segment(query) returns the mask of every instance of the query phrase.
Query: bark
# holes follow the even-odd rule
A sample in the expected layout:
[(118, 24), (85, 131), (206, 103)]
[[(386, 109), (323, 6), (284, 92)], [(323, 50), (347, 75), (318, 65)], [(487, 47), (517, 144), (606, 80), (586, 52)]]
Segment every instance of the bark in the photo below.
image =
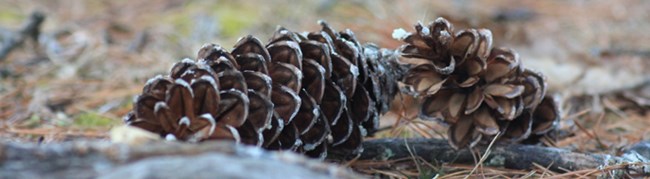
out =
[(20, 143), (0, 143), (0, 178), (146, 178), (356, 178), (363, 177), (345, 169), (288, 152), (268, 152), (258, 148), (248, 147), (227, 142), (206, 142), (198, 144), (167, 142), (156, 142), (138, 146), (131, 146), (103, 141), (76, 141), (69, 142), (46, 144)]

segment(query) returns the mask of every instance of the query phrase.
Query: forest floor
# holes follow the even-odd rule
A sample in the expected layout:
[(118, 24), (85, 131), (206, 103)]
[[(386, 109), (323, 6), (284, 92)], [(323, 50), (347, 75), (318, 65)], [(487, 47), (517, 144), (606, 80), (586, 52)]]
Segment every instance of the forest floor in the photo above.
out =
[[(410, 29), (419, 21), (426, 23), (438, 17), (446, 17), (459, 30), (470, 26), (492, 29), (496, 46), (508, 46), (518, 51), (527, 67), (543, 72), (550, 87), (549, 93), (560, 100), (563, 116), (558, 128), (563, 132), (546, 141), (545, 145), (579, 152), (618, 155), (635, 143), (650, 139), (650, 117), (646, 112), (650, 106), (650, 72), (644, 69), (650, 67), (650, 12), (650, 1), (636, 0), (610, 1), (606, 0), (534, 1), (391, 1), (350, 1), (322, 0), (297, 3), (289, 0), (215, 1), (154, 0), (146, 1), (69, 1), (65, 0), (37, 1), (5, 0), (0, 2), (0, 47), (5, 46), (23, 26), (33, 12), (41, 12), (45, 17), (37, 40), (27, 39), (5, 56), (0, 53), (0, 141), (38, 142), (45, 143), (83, 139), (108, 140), (108, 132), (112, 127), (122, 125), (122, 118), (132, 107), (133, 97), (141, 92), (143, 85), (148, 78), (167, 72), (171, 64), (186, 57), (193, 57), (204, 43), (217, 43), (231, 48), (239, 37), (251, 34), (261, 39), (268, 39), (279, 25), (298, 31), (312, 31), (318, 29), (317, 19), (326, 20), (336, 29), (350, 28), (362, 42), (372, 42), (384, 48), (397, 48), (403, 43), (391, 37), (393, 30), (399, 28)], [(417, 119), (416, 103), (411, 99), (398, 100), (380, 122), (385, 129), (373, 138), (404, 137), (446, 138), (445, 128), (436, 122)], [(366, 174), (377, 174), (398, 178), (425, 176), (421, 166), (430, 166), (429, 173), (440, 174), (438, 178), (466, 176), (474, 166), (464, 166), (441, 164), (422, 164), (417, 162), (413, 165), (391, 169), (359, 171)], [(484, 177), (552, 176), (556, 174), (539, 167), (524, 171), (482, 167), (479, 172)]]

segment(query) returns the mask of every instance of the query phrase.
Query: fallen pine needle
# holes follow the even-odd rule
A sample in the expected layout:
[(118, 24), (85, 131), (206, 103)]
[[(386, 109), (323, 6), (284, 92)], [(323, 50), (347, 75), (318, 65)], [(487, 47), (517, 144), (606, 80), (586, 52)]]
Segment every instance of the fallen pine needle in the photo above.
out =
[(498, 132), (492, 140), (488, 146), (485, 153), (484, 154), (479, 161), (475, 166), (465, 178), (465, 179), (467, 178), (474, 173), (477, 168), (485, 161), (491, 152), (491, 149), (496, 140), (500, 135), (500, 132)]

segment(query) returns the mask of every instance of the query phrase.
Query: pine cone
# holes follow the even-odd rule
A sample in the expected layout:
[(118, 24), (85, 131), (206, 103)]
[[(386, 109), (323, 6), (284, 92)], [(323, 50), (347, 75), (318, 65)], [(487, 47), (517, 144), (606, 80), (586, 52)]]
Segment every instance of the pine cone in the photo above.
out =
[(322, 30), (305, 34), (299, 34), (280, 27), (265, 47), (256, 37), (247, 36), (240, 39), (231, 53), (216, 44), (206, 45), (199, 50), (197, 61), (186, 59), (174, 65), (169, 75), (156, 77), (149, 80), (145, 86), (142, 93), (135, 101), (133, 112), (124, 118), (127, 124), (142, 128), (170, 138), (187, 141), (200, 141), (216, 139), (225, 139), (271, 149), (300, 151), (315, 157), (324, 157), (329, 147), (356, 153), (360, 152), (362, 138), (378, 129), (379, 113), (385, 112), (397, 89), (394, 83), (399, 69), (393, 68), (391, 62), (383, 61), (385, 52), (371, 45), (362, 47), (350, 30), (336, 32), (324, 22), (320, 22)]
[(134, 110), (125, 117), (127, 124), (142, 128), (170, 138), (194, 142), (214, 139), (229, 140), (271, 149), (299, 151), (315, 157), (324, 157), (329, 149), (357, 153), (361, 151), (361, 139), (377, 130), (380, 114), (386, 112), (397, 90), (398, 82), (402, 91), (422, 98), (421, 117), (425, 119), (438, 119), (451, 125), (449, 131), (450, 143), (456, 148), (475, 145), (484, 136), (490, 137), (500, 133), (500, 140), (516, 142), (542, 135), (554, 128), (560, 116), (556, 104), (551, 98), (545, 97), (546, 85), (544, 77), (540, 74), (523, 67), (517, 53), (509, 49), (492, 48), (491, 31), (484, 29), (468, 29), (453, 34), (453, 26), (441, 17), (425, 28), (421, 23), (415, 26), (416, 32), (403, 39), (407, 44), (400, 48), (400, 55), (405, 58), (418, 59), (416, 63), (405, 66), (397, 62), (398, 56), (395, 52), (370, 45), (361, 46), (350, 30), (336, 32), (323, 22), (321, 31), (299, 34), (280, 27), (265, 47), (256, 37), (248, 36), (240, 38), (231, 53), (216, 44), (206, 45), (199, 51), (197, 61), (186, 59), (174, 65), (168, 75), (155, 77), (149, 80), (135, 101)]
[(420, 24), (415, 25), (416, 32), (405, 37), (404, 41), (408, 43), (400, 48), (403, 57), (416, 59), (414, 65), (407, 73), (400, 84), (400, 88), (407, 93), (422, 97), (420, 117), (424, 119), (435, 119), (450, 125), (448, 137), (451, 145), (456, 148), (472, 147), (484, 137), (488, 140), (492, 139), (494, 135), (501, 133), (500, 140), (514, 142), (518, 142), (528, 138), (532, 134), (541, 135), (553, 128), (559, 119), (559, 111), (552, 98), (544, 98), (546, 91), (545, 78), (540, 74), (524, 68), (516, 52), (509, 49), (492, 47), (492, 33), (486, 29), (466, 29), (453, 34), (453, 26), (443, 18), (438, 18), (427, 27)]

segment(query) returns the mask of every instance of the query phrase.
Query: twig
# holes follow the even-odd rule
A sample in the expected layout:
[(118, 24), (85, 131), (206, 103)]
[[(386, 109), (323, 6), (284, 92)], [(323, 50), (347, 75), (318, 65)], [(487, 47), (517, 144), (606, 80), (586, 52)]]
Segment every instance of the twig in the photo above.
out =
[[(494, 167), (500, 167), (517, 170), (534, 168), (534, 163), (544, 166), (548, 166), (549, 170), (554, 172), (565, 173), (570, 171), (574, 171), (594, 169), (600, 167), (613, 161), (622, 162), (635, 162), (625, 158), (604, 154), (579, 153), (557, 148), (515, 144), (511, 145), (495, 145), (486, 154), (487, 148), (484, 146), (478, 146), (474, 148), (484, 153), (484, 165)], [(446, 140), (436, 139), (407, 139), (408, 149), (405, 145), (404, 139), (376, 139), (363, 142), (364, 151), (359, 158), (360, 161), (366, 160), (385, 161), (411, 157), (409, 150), (415, 155), (427, 160), (428, 162), (435, 163), (476, 164), (472, 157), (472, 153), (469, 149), (455, 150), (449, 145)], [(646, 141), (636, 145), (628, 152), (636, 152), (645, 157), (650, 159), (649, 152), (642, 152), (645, 150), (650, 150), (650, 142)], [(341, 154), (331, 154), (329, 158), (335, 160), (345, 160), (347, 156), (341, 156)], [(392, 164), (387, 161), (384, 166), (374, 165), (375, 168), (387, 167)]]
[(43, 135), (51, 135), (72, 136), (80, 136), (98, 138), (105, 138), (109, 135), (103, 132), (93, 131), (78, 131), (68, 130), (46, 129), (25, 129), (13, 128), (9, 128), (6, 132), (17, 134)]

